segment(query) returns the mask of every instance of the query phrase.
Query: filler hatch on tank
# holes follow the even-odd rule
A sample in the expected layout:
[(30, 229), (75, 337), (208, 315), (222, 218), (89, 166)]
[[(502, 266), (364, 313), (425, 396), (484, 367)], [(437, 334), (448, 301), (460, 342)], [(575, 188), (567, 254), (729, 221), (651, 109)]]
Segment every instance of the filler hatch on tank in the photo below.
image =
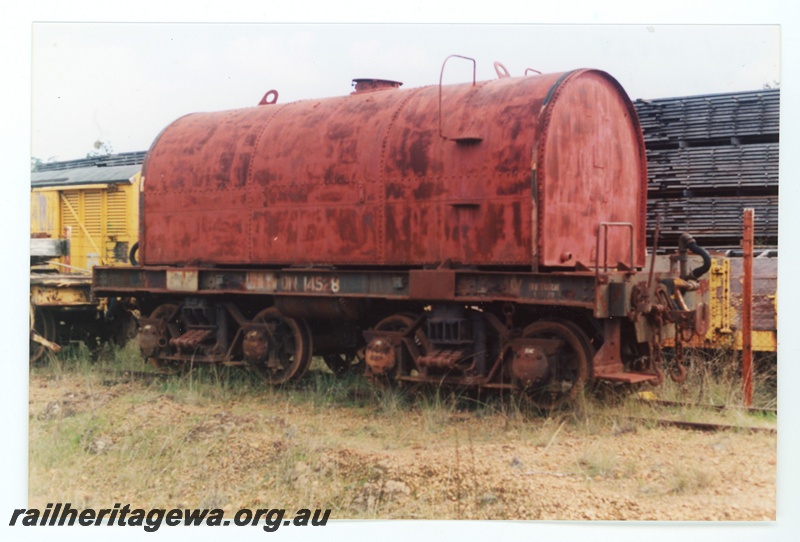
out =
[(359, 78), (351, 80), (355, 89), (352, 94), (397, 88), (398, 88), (404, 83), (392, 80), (373, 78)]

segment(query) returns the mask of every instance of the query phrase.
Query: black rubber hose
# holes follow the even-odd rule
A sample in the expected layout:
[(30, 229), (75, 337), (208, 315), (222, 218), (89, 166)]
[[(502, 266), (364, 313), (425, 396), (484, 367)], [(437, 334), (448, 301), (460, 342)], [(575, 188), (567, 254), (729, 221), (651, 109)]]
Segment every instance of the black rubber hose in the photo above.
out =
[(707, 251), (701, 247), (693, 239), (687, 244), (687, 248), (693, 253), (702, 257), (703, 261), (702, 265), (692, 270), (691, 273), (692, 278), (698, 279), (710, 270), (711, 264), (712, 263), (711, 258)]
[[(709, 271), (711, 264), (711, 257), (705, 250), (698, 245), (693, 237), (687, 233), (682, 233), (679, 239), (679, 257), (681, 278), (686, 279), (697, 279)], [(703, 265), (687, 273), (687, 249), (693, 253), (702, 257)]]
[(131, 247), (129, 254), (129, 260), (131, 264), (131, 265), (135, 266), (139, 265), (136, 259), (136, 255), (138, 251), (139, 244), (138, 241)]

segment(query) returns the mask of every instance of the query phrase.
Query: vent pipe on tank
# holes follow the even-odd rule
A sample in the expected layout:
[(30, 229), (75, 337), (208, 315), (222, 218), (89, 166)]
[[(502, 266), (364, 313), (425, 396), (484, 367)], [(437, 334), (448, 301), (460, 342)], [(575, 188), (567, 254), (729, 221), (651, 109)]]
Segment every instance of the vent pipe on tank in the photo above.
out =
[(403, 82), (382, 79), (364, 78), (360, 78), (358, 79), (353, 79), (352, 83), (355, 89), (355, 90), (352, 94), (397, 88), (401, 86)]

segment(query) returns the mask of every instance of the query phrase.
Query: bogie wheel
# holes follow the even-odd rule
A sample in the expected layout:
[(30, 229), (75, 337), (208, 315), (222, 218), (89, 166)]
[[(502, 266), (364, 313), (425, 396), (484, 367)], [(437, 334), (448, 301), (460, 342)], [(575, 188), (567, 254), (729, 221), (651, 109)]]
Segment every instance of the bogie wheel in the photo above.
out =
[(252, 366), (262, 374), (267, 382), (272, 385), (278, 385), (301, 378), (308, 368), (312, 358), (312, 342), (310, 330), (305, 320), (291, 318), (283, 316), (274, 306), (260, 311), (253, 319), (254, 324), (266, 324), (272, 326), (268, 339), (269, 345), (268, 354), (263, 362)]
[(558, 340), (563, 343), (549, 361), (550, 374), (546, 381), (531, 389), (526, 390), (527, 394), (541, 409), (552, 409), (576, 398), (583, 389), (588, 379), (592, 348), (589, 339), (577, 325), (567, 322), (541, 320), (526, 327), (523, 331), (523, 338)]
[(30, 363), (38, 363), (48, 350), (47, 346), (33, 340), (33, 332), (50, 342), (55, 341), (55, 323), (52, 313), (48, 310), (37, 306), (31, 305), (30, 310), (30, 328), (31, 332), (30, 351)]
[[(382, 320), (375, 326), (375, 330), (382, 331), (406, 331), (413, 325), (416, 319), (416, 315), (409, 313), (402, 313), (388, 316)], [(422, 328), (420, 328), (415, 333), (414, 343), (423, 349), (427, 348), (427, 338)]]
[[(402, 332), (406, 331), (412, 327), (416, 319), (415, 315), (408, 313), (402, 313), (389, 316), (380, 321), (374, 328), (377, 331), (383, 331)], [(427, 337), (423, 329), (420, 328), (415, 331), (413, 343), (413, 347), (417, 350), (416, 354), (423, 355), (427, 353), (430, 348)], [(405, 349), (401, 349), (401, 353), (396, 363), (395, 367), (388, 376), (391, 378), (398, 375), (410, 373), (413, 363), (405, 359)]]
[(161, 319), (166, 322), (174, 319), (177, 314), (178, 306), (174, 304), (163, 304), (154, 309), (149, 318), (157, 319), (155, 318)]
[[(156, 319), (161, 321), (160, 326), (175, 325), (180, 325), (176, 318), (178, 315), (178, 305), (168, 303), (160, 305), (153, 310), (149, 317), (151, 319)], [(163, 369), (167, 368), (173, 364), (158, 359), (160, 354), (170, 355), (171, 352), (168, 343), (168, 337), (159, 337), (158, 342), (158, 348), (149, 353), (143, 352), (149, 363), (158, 368)], [(146, 326), (142, 331), (143, 334), (153, 333), (157, 330), (151, 330)], [(143, 339), (139, 339), (141, 344)]]

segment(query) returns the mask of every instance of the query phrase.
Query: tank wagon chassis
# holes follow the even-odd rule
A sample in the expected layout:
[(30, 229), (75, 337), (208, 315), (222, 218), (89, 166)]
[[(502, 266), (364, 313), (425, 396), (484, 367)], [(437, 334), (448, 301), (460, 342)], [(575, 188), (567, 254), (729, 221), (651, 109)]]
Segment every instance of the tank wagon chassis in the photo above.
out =
[[(398, 270), (286, 269), (226, 269), (206, 267), (173, 267), (95, 268), (93, 290), (97, 296), (136, 296), (142, 303), (139, 340), (143, 354), (157, 366), (208, 363), (248, 366), (262, 373), (269, 384), (283, 384), (300, 378), (310, 365), (312, 354), (322, 356), (334, 372), (342, 372), (365, 364), (365, 376), (376, 382), (415, 382), (522, 391), (546, 408), (574, 396), (590, 379), (632, 384), (647, 382), (658, 385), (665, 378), (660, 345), (665, 338), (674, 338), (676, 355), (669, 375), (678, 382), (686, 376), (681, 360), (682, 344), (696, 334), (704, 334), (709, 319), (706, 304), (689, 311), (687, 303), (708, 286), (706, 281), (696, 281), (692, 273), (682, 273), (688, 280), (677, 279), (676, 274), (628, 269), (621, 265), (616, 270), (602, 269), (563, 273), (493, 272), (447, 268)], [(671, 256), (673, 270), (679, 259)]]

